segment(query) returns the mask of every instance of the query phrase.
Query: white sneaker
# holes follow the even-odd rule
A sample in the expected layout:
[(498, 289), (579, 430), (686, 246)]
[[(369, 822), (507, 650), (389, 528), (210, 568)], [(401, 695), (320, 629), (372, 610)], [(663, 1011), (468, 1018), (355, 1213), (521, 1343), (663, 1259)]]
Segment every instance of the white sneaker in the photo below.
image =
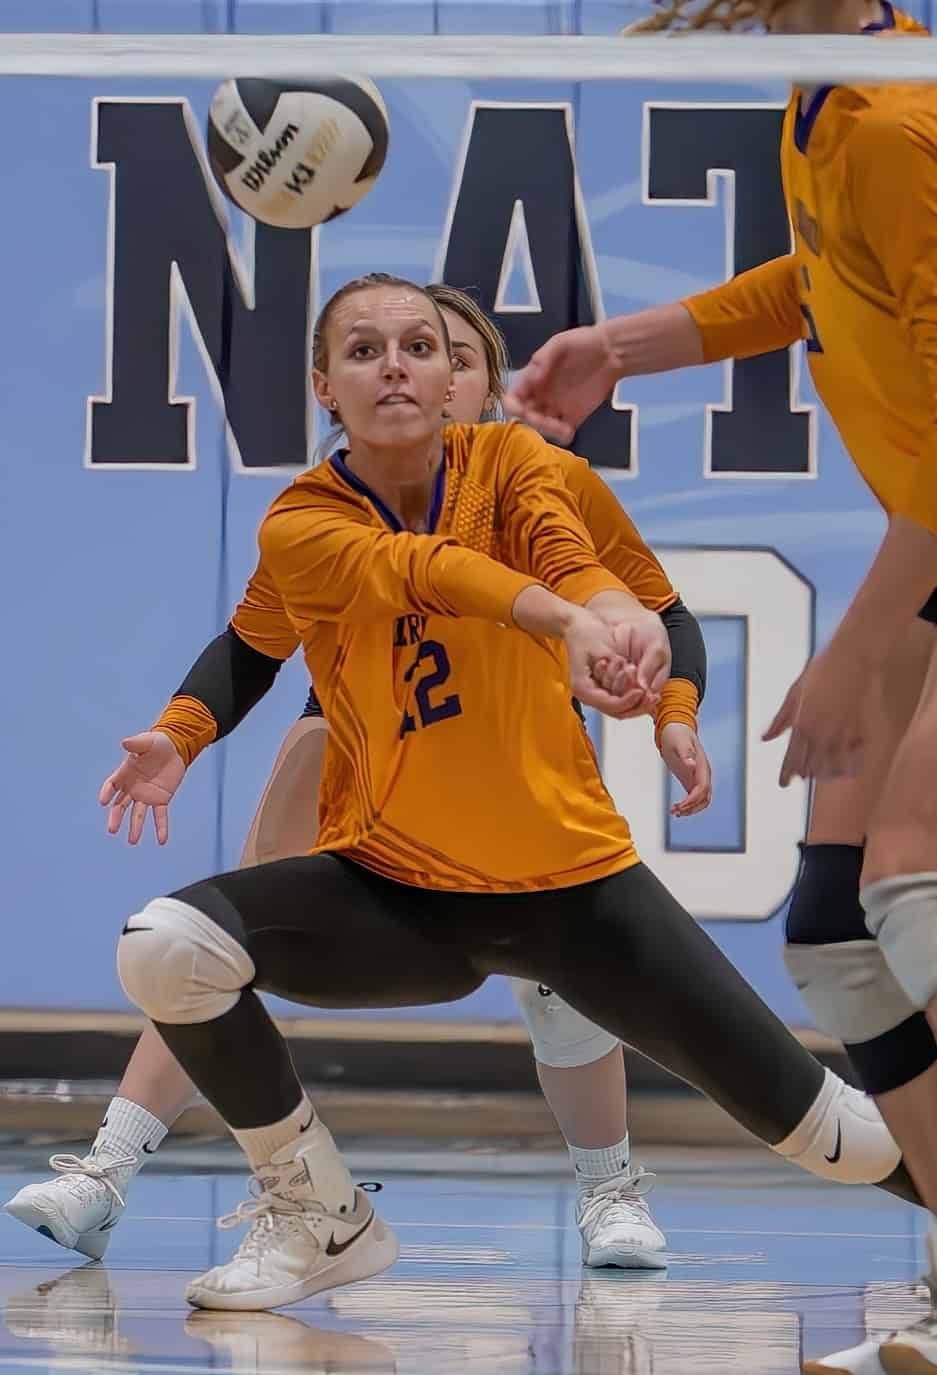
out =
[(881, 1343), (880, 1354), (881, 1366), (886, 1375), (937, 1375), (937, 1307), (929, 1315), (910, 1327), (894, 1333)]
[(880, 1360), (886, 1375), (937, 1375), (937, 1223), (932, 1221), (927, 1238), (929, 1265), (925, 1281), (930, 1294), (930, 1311), (918, 1322), (891, 1335), (881, 1343)]
[(73, 1249), (95, 1260), (101, 1259), (108, 1246), (111, 1232), (121, 1218), (126, 1205), (123, 1192), (137, 1162), (134, 1156), (95, 1157), (61, 1154), (50, 1157), (50, 1165), (61, 1177), (26, 1186), (3, 1206), (10, 1215), (67, 1249)]
[(632, 1269), (664, 1269), (669, 1264), (665, 1255), (666, 1239), (651, 1217), (645, 1196), (653, 1185), (656, 1176), (639, 1168), (629, 1168), (619, 1175), (598, 1185), (591, 1191), (581, 1194), (577, 1202), (577, 1223), (582, 1239), (582, 1258), (585, 1265), (591, 1267), (613, 1266)]
[(327, 1129), (320, 1122), (279, 1152), (252, 1182), (254, 1197), (218, 1223), (224, 1229), (251, 1219), (252, 1226), (231, 1260), (194, 1280), (187, 1289), (186, 1298), (194, 1307), (243, 1311), (266, 1310), (289, 1305), (318, 1292), (372, 1276), (388, 1268), (399, 1256), (398, 1238), (378, 1219), (364, 1192), (355, 1188)]
[(884, 1375), (883, 1367), (879, 1360), (880, 1340), (869, 1340), (856, 1347), (819, 1359), (805, 1362), (802, 1367), (803, 1375)]

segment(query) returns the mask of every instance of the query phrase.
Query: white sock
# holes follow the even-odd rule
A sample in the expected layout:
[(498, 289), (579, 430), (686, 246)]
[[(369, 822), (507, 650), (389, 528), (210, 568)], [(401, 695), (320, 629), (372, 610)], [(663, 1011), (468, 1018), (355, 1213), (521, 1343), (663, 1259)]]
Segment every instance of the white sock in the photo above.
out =
[(622, 1141), (610, 1147), (589, 1149), (568, 1144), (568, 1150), (576, 1175), (577, 1191), (581, 1194), (593, 1190), (597, 1185), (619, 1175), (628, 1168), (630, 1161), (630, 1142), (627, 1132)]
[(288, 1116), (273, 1124), (247, 1129), (232, 1129), (232, 1134), (246, 1154), (252, 1169), (256, 1170), (263, 1166), (270, 1164), (275, 1154), (295, 1140), (316, 1121), (316, 1114), (307, 1096), (304, 1092), (299, 1104)]
[(106, 1163), (110, 1160), (133, 1157), (134, 1162), (112, 1173), (113, 1181), (122, 1194), (130, 1181), (150, 1156), (156, 1152), (168, 1131), (167, 1126), (147, 1110), (131, 1100), (118, 1096), (111, 1100), (89, 1154), (100, 1163)]

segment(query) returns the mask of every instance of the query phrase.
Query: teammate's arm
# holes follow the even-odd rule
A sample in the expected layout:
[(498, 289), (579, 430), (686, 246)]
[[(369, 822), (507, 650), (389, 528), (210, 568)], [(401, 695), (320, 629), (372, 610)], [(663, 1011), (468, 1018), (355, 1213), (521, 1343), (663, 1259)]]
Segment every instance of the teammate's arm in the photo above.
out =
[(741, 359), (771, 352), (791, 346), (806, 337), (807, 323), (801, 307), (797, 278), (797, 263), (793, 255), (784, 255), (738, 275), (720, 286), (688, 298), (682, 303), (692, 319), (699, 334), (702, 362), (710, 363), (731, 358)]
[(740, 275), (706, 293), (675, 303), (558, 334), (533, 355), (528, 365), (516, 377), (504, 400), (507, 412), (568, 443), (585, 419), (613, 393), (616, 383), (626, 377), (669, 371), (732, 357), (746, 357), (788, 346), (805, 336), (805, 321), (798, 301), (795, 259), (788, 254)]
[(615, 373), (614, 381), (734, 358), (746, 358), (788, 347), (805, 337), (805, 322), (799, 302), (796, 260), (790, 253), (760, 265), (710, 289), (676, 303), (610, 319), (595, 327), (604, 334)]

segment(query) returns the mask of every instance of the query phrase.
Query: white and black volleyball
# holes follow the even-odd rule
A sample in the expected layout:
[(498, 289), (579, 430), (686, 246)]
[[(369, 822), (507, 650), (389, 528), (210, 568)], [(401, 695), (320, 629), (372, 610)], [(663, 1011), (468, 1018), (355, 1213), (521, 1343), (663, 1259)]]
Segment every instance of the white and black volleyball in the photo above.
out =
[(307, 229), (330, 220), (355, 206), (371, 189), (385, 161), (389, 136), (387, 111), (376, 85), (364, 78), (315, 78), (301, 84), (244, 78), (223, 82), (212, 99), (208, 122), (208, 149), (212, 169), (222, 190), (238, 207), (262, 223), (284, 228)]

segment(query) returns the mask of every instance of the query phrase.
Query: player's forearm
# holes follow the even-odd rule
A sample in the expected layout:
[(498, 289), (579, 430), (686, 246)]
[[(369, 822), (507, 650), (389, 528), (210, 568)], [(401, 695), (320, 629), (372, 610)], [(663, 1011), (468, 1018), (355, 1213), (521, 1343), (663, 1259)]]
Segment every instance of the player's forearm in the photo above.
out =
[(282, 663), (251, 648), (230, 627), (203, 650), (153, 727), (169, 737), (188, 766), (207, 745), (230, 733), (269, 689)]
[(623, 589), (602, 590), (587, 600), (585, 605), (588, 610), (611, 625), (626, 615), (656, 614), (644, 607), (643, 603), (631, 593)]
[(908, 627), (937, 585), (937, 533), (901, 516), (891, 517), (888, 530), (870, 570), (833, 637), (832, 646), (845, 649), (868, 665), (870, 670), (877, 668), (907, 632)]
[(615, 317), (605, 322), (602, 327), (619, 378), (670, 371), (704, 363), (702, 338), (693, 318), (683, 304), (675, 303), (632, 314)]
[(513, 604), (512, 612), (514, 625), (532, 634), (563, 639), (578, 617), (587, 614), (583, 609), (561, 598), (544, 586), (532, 584), (520, 592)]

